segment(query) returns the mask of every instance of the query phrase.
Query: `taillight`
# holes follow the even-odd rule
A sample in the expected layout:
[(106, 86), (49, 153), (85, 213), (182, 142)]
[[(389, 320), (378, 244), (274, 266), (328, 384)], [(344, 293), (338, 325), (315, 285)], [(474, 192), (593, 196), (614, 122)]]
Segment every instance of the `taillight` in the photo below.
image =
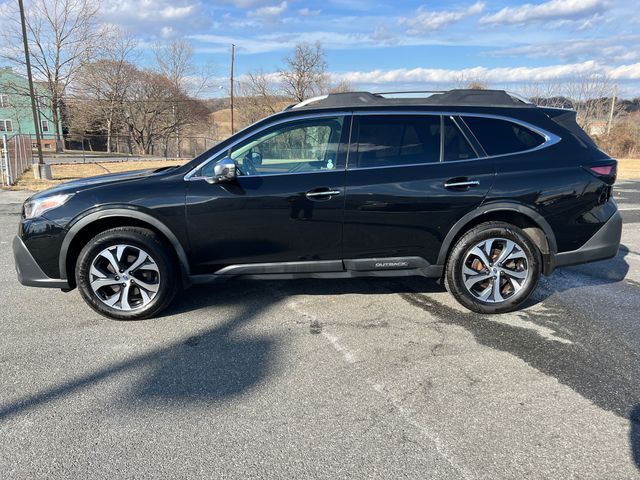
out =
[(612, 171), (615, 172), (615, 166), (613, 165), (605, 165), (607, 166), (602, 166), (590, 167), (590, 170), (596, 174), (596, 175), (609, 176), (611, 175)]
[(614, 184), (616, 180), (617, 172), (617, 162), (614, 160), (609, 160), (608, 162), (596, 165), (585, 166), (585, 169), (595, 176), (599, 178), (606, 183), (610, 185)]

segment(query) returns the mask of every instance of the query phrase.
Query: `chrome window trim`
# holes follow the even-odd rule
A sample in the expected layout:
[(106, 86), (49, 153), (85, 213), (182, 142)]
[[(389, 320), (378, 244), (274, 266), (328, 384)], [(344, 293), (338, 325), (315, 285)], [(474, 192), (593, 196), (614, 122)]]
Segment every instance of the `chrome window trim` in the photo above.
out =
[(561, 141), (561, 137), (547, 131), (527, 122), (507, 116), (486, 113), (468, 112), (439, 111), (431, 110), (427, 111), (419, 110), (401, 110), (397, 111), (383, 110), (371, 110), (369, 111), (356, 111), (352, 112), (352, 116), (373, 115), (436, 115), (460, 117), (463, 122), (465, 116), (484, 118), (491, 118), (511, 122), (529, 129), (543, 137), (545, 141), (534, 148), (517, 152), (495, 155), (491, 155), (479, 156), (472, 159), (456, 160), (437, 162), (425, 162), (413, 164), (352, 168), (347, 165), (347, 170), (367, 170), (381, 168), (392, 168), (447, 164), (463, 162), (477, 161), (530, 153), (549, 147), (556, 144)]
[(457, 160), (399, 165), (350, 168), (348, 160), (343, 169), (327, 170), (320, 170), (316, 172), (296, 172), (267, 175), (248, 175), (244, 177), (255, 177), (281, 175), (302, 174), (343, 171), (364, 170), (383, 168), (393, 168), (447, 164), (461, 162), (477, 161), (530, 153), (552, 146), (561, 141), (561, 137), (527, 122), (509, 116), (474, 112), (461, 112), (434, 110), (356, 110), (352, 111), (320, 112), (286, 117), (277, 120), (242, 136), (236, 141), (223, 149), (218, 149), (208, 158), (195, 167), (183, 177), (185, 181), (205, 180), (203, 176), (195, 176), (195, 172), (202, 168), (221, 153), (234, 147), (248, 138), (267, 129), (284, 123), (319, 118), (347, 116), (384, 115), (411, 115), (415, 116), (428, 115), (450, 116), (459, 117), (464, 121), (465, 116), (496, 119), (511, 122), (531, 130), (543, 137), (545, 141), (534, 148), (517, 152), (494, 155), (479, 156), (472, 159)]
[[(351, 112), (341, 111), (337, 112), (312, 113), (293, 116), (288, 116), (269, 123), (260, 128), (247, 133), (231, 144), (222, 149), (218, 149), (210, 156), (187, 173), (184, 177), (184, 181), (191, 181), (204, 180), (205, 177), (194, 175), (197, 171), (205, 166), (219, 155), (225, 151), (230, 150), (250, 137), (270, 128), (281, 124), (303, 120), (307, 120), (319, 118), (344, 117), (351, 115)], [(262, 175), (241, 175), (244, 177), (257, 177), (295, 174), (314, 173), (344, 171), (346, 168), (346, 164), (344, 169), (322, 170), (311, 172), (291, 172)]]

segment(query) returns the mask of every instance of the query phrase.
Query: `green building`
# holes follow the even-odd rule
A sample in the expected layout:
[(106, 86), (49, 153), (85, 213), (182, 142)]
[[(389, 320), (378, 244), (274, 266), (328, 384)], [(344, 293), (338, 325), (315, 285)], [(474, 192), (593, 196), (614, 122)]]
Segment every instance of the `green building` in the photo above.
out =
[[(32, 143), (35, 147), (35, 128), (31, 106), (28, 83), (26, 78), (16, 73), (9, 67), (0, 67), (0, 135), (28, 134), (32, 136)], [(42, 138), (42, 148), (46, 150), (55, 150), (55, 132), (51, 102), (46, 89), (36, 84), (34, 85), (38, 99), (38, 116)]]

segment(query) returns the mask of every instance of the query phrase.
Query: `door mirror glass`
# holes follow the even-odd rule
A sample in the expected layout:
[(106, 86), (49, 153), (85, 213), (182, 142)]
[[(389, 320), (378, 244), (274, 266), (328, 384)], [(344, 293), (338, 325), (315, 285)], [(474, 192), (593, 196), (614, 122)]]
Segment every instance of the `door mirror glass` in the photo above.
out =
[(214, 164), (213, 170), (212, 174), (208, 175), (203, 175), (206, 181), (211, 184), (232, 181), (236, 179), (236, 164), (231, 158), (225, 157)]

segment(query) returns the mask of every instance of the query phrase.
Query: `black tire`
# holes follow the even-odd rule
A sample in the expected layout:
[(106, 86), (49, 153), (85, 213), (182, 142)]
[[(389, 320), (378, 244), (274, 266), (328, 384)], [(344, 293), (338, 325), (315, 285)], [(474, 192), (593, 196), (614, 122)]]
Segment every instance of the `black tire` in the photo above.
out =
[[(518, 309), (529, 297), (536, 287), (541, 273), (542, 261), (539, 249), (523, 230), (509, 223), (493, 221), (480, 224), (472, 228), (460, 238), (451, 251), (447, 263), (445, 275), (446, 288), (461, 305), (474, 312), (488, 314), (509, 312)], [(502, 249), (506, 248), (507, 242), (501, 240), (513, 241), (518, 247), (513, 251), (520, 257), (503, 265), (509, 265), (508, 271), (518, 275), (524, 275), (524, 270), (529, 269), (525, 279), (512, 279), (501, 266), (492, 262), (498, 260)], [(485, 243), (485, 247), (491, 243), (495, 248), (488, 247), (490, 251), (495, 252), (494, 256), (485, 256), (491, 262), (486, 267), (478, 256), (474, 256), (472, 250), (479, 244), (490, 239), (497, 241)], [(480, 283), (475, 276), (469, 274), (469, 268), (485, 277), (489, 275), (494, 275)], [(490, 298), (484, 301), (479, 297), (491, 287)], [(469, 290), (465, 285), (465, 274), (472, 285)], [(496, 285), (498, 285), (498, 297), (494, 299)]]
[[(119, 320), (134, 320), (154, 317), (170, 304), (178, 290), (178, 277), (176, 263), (168, 248), (154, 231), (138, 227), (119, 227), (104, 231), (89, 241), (80, 252), (76, 265), (75, 274), (79, 290), (86, 303), (97, 312), (106, 317)], [(91, 281), (100, 278), (90, 272), (93, 264), (103, 258), (100, 253), (118, 245), (127, 245), (130, 250), (125, 250), (125, 253), (141, 251), (150, 258), (145, 264), (153, 264), (153, 271), (141, 272), (145, 277), (141, 280), (146, 280), (148, 275), (153, 276), (155, 292), (145, 290), (148, 304), (142, 297), (141, 287), (136, 284), (136, 276), (147, 267), (139, 267), (140, 270), (125, 271), (130, 275), (123, 279), (133, 283), (127, 291), (127, 306), (131, 310), (123, 310), (122, 301), (112, 307), (106, 304), (100, 296), (106, 296), (104, 289), (116, 288), (108, 291), (118, 293), (119, 285), (100, 288), (96, 293), (91, 285)], [(118, 274), (124, 272), (113, 272), (112, 262), (107, 262), (107, 270), (102, 270), (119, 281)], [(125, 270), (126, 259), (119, 263)], [(129, 306), (129, 298), (134, 299)], [(135, 300), (136, 292), (139, 299)], [(148, 301), (150, 295), (154, 296)]]

